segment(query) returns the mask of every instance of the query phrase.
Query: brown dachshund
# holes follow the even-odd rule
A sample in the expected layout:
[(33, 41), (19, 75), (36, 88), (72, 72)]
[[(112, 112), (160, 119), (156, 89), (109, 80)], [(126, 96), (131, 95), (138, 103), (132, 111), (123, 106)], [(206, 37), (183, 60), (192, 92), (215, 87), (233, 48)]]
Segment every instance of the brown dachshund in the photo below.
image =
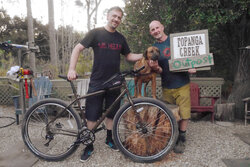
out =
[(140, 71), (139, 75), (134, 77), (135, 86), (134, 93), (135, 97), (141, 97), (141, 93), (142, 83), (145, 83), (144, 90), (144, 96), (146, 96), (146, 88), (149, 82), (151, 81), (152, 93), (152, 97), (156, 99), (156, 77), (157, 73), (153, 71), (149, 65), (148, 66), (148, 61), (150, 60), (157, 61), (160, 55), (159, 49), (156, 47), (150, 46), (152, 47), (147, 48), (144, 53), (143, 56), (143, 58), (136, 62), (134, 66), (134, 70), (136, 70), (142, 67), (142, 66), (146, 66), (145, 67), (144, 69)]

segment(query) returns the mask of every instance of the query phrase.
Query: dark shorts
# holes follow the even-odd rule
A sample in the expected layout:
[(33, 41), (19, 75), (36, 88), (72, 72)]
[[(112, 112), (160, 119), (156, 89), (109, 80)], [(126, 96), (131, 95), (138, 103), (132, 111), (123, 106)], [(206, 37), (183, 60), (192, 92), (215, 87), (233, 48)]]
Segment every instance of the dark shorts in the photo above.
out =
[[(87, 120), (92, 121), (96, 121), (101, 117), (103, 112), (111, 105), (120, 94), (120, 89), (114, 89), (116, 90), (108, 91), (106, 93), (96, 96), (94, 96), (86, 98), (86, 116)], [(120, 101), (114, 108), (107, 116), (107, 118), (113, 119), (120, 106)], [(95, 90), (91, 88), (89, 88), (88, 93), (96, 92), (95, 91)]]

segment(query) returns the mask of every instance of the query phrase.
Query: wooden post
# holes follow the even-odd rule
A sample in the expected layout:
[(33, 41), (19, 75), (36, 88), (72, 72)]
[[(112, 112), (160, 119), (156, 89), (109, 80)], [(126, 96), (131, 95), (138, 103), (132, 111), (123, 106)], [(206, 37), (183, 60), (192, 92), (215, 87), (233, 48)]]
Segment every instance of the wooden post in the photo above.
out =
[[(23, 80), (21, 77), (19, 82), (20, 98), (20, 107), (22, 110), (22, 114), (25, 114), (26, 112), (26, 106), (25, 102), (24, 87)], [(22, 52), (20, 48), (18, 51), (18, 59), (19, 65), (21, 68), (23, 64), (22, 61), (22, 55), (21, 51)]]

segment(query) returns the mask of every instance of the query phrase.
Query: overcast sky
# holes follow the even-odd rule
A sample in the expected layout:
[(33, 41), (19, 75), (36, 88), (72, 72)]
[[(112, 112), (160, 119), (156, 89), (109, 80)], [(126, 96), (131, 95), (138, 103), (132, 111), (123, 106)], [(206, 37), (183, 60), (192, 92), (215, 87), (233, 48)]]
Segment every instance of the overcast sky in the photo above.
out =
[[(55, 26), (58, 27), (58, 25), (73, 25), (74, 29), (78, 31), (86, 32), (87, 30), (87, 22), (86, 9), (83, 9), (83, 7), (77, 7), (75, 4), (75, 0), (54, 0), (54, 8), (55, 22)], [(27, 13), (26, 8), (26, 0), (0, 0), (0, 8), (4, 8), (11, 17), (12, 17), (16, 15), (20, 17), (26, 17)], [(33, 17), (39, 20), (44, 24), (48, 24), (48, 9), (47, 4), (48, 0), (31, 0), (32, 12)], [(98, 16), (98, 23), (97, 27), (102, 26), (106, 23), (106, 14), (104, 17), (103, 13), (105, 10), (113, 6), (119, 6), (123, 8), (125, 5), (123, 1), (124, 0), (102, 0), (102, 1), (99, 7)], [(85, 3), (85, 0), (81, 0), (84, 1)]]

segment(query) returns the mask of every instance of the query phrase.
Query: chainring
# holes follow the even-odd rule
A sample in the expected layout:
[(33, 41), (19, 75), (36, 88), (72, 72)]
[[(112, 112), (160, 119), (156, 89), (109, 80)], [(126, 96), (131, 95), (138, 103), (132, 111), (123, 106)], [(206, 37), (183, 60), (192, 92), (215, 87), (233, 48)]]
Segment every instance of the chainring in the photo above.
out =
[(84, 129), (80, 137), (80, 142), (81, 140), (82, 144), (86, 145), (93, 144), (95, 140), (95, 134), (93, 133), (94, 132), (88, 129)]

